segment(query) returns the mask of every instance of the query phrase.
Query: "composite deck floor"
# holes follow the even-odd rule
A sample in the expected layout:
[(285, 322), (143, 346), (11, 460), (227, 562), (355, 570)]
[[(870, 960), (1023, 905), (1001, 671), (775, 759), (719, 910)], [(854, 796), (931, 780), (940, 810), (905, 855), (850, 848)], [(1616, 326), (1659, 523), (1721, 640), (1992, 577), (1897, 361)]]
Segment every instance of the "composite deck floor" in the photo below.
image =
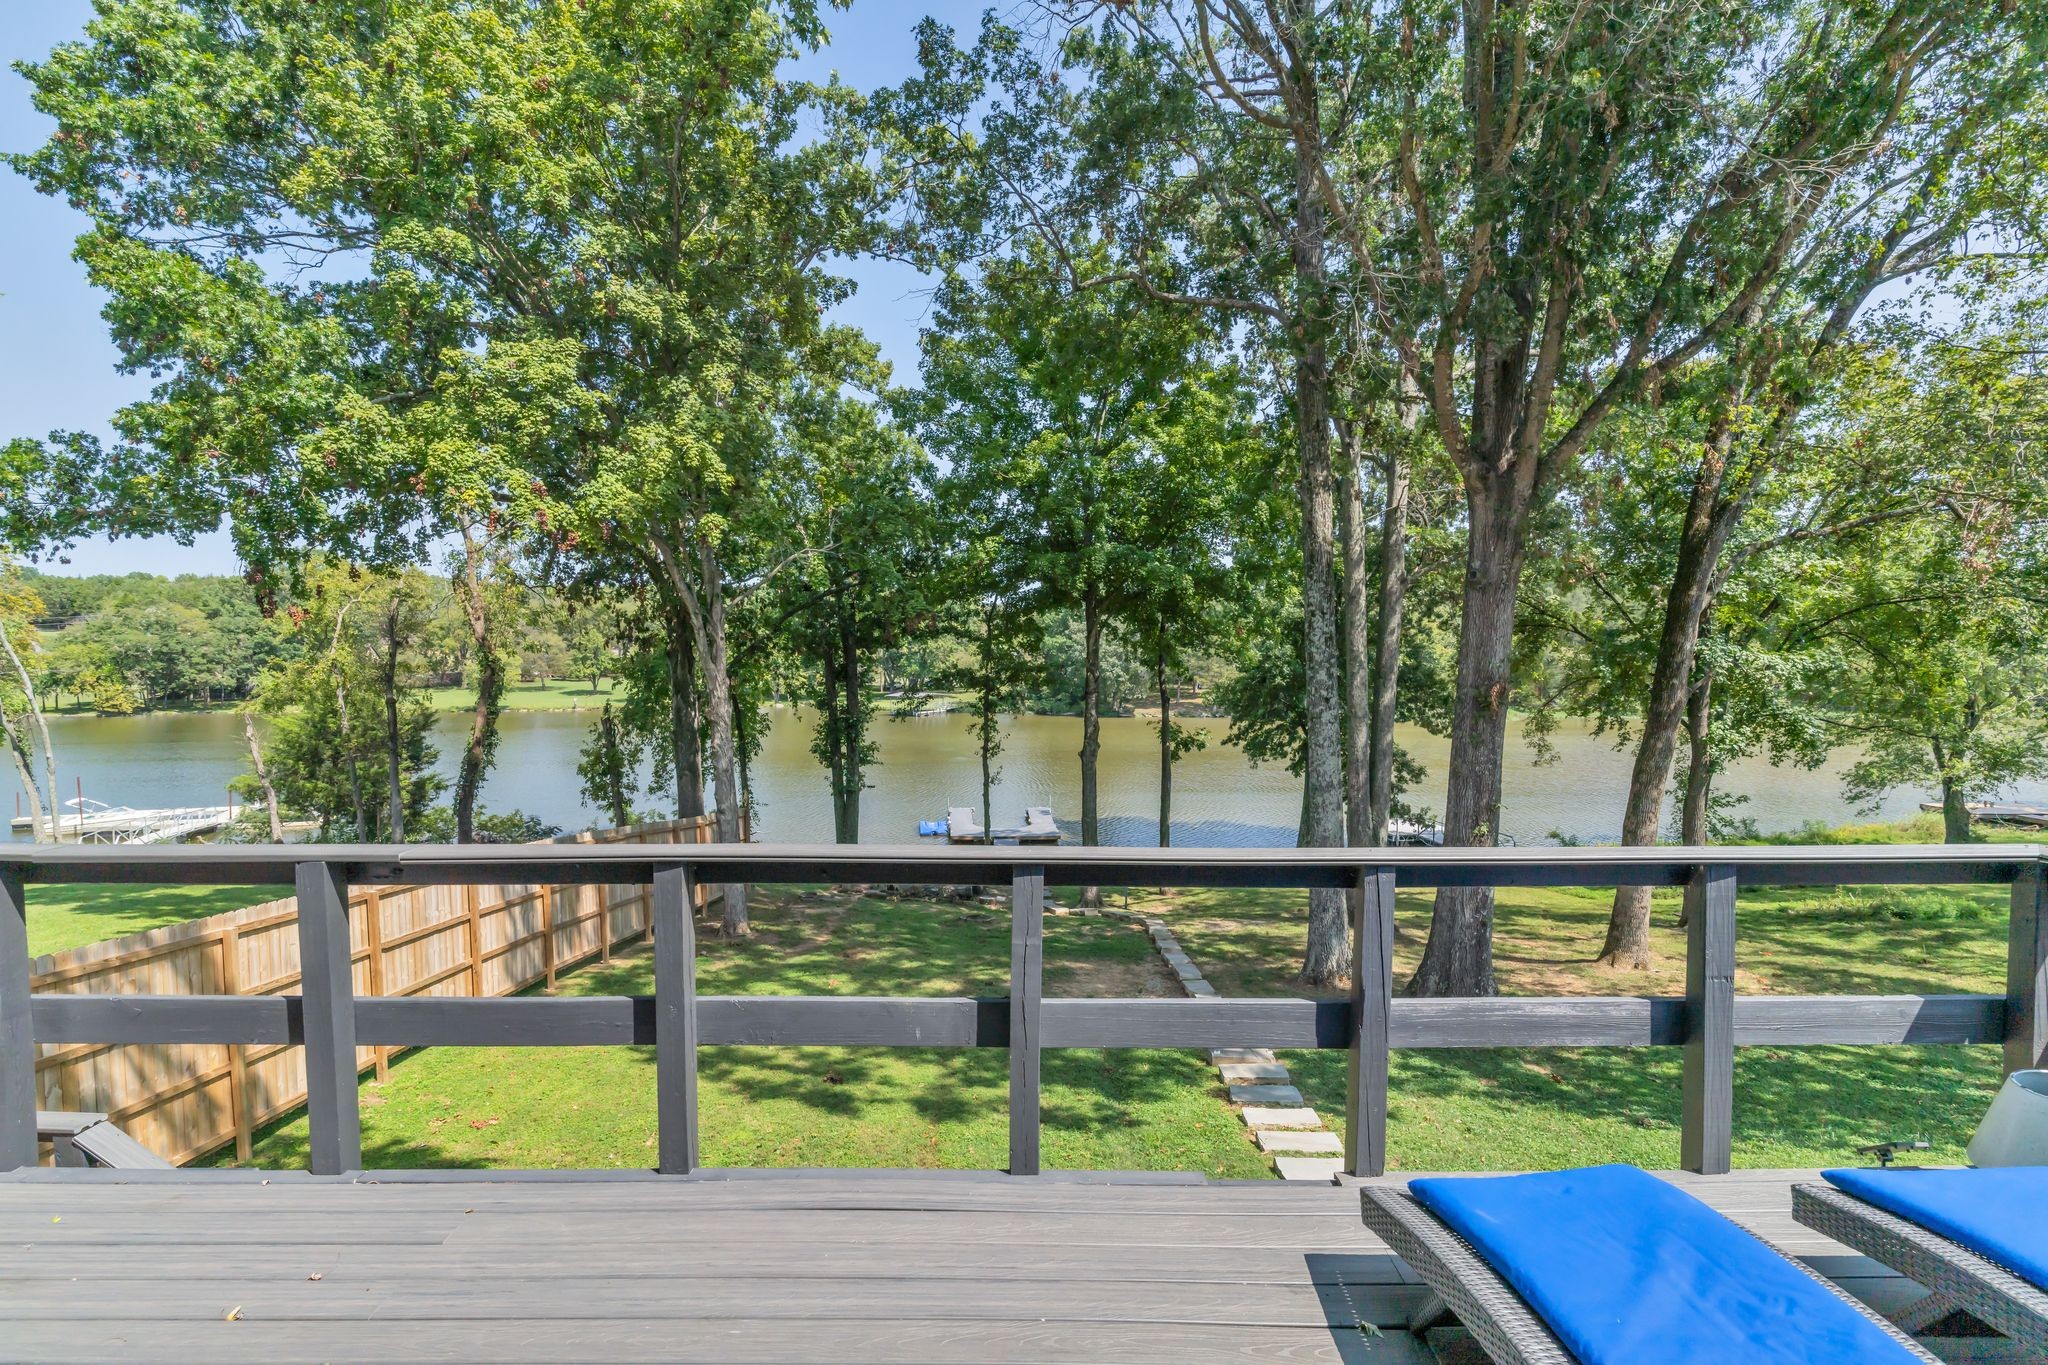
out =
[[(283, 1174), (259, 1184), (246, 1172), (39, 1172), (0, 1178), (0, 1357), (46, 1359), (613, 1359), (1017, 1361), (1430, 1360), (1401, 1328), (1422, 1296), (1414, 1276), (1361, 1226), (1356, 1191), (1337, 1187), (981, 1176), (820, 1174), (679, 1179), (507, 1179), (469, 1171), (449, 1180), (346, 1183)], [(1719, 1208), (1888, 1309), (1916, 1293), (1902, 1280), (1791, 1222), (1788, 1186), (1811, 1173), (1745, 1172), (1725, 1177), (1672, 1176)]]

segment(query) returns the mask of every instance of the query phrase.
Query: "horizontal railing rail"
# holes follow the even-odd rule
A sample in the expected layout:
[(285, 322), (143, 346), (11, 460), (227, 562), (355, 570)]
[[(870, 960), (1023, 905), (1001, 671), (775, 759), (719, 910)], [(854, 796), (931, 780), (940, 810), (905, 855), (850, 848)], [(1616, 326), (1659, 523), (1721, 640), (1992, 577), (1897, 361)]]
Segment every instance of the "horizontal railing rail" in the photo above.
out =
[[(2004, 1044), (2007, 1069), (2048, 1064), (2048, 903), (2040, 845), (1615, 849), (1353, 849), (891, 848), (712, 845), (0, 847), (0, 1171), (36, 1161), (34, 1060), (37, 1043), (298, 1045), (306, 1049), (310, 1167), (329, 1174), (361, 1167), (357, 1046), (654, 1046), (659, 1170), (684, 1174), (698, 1167), (697, 1050), (705, 1046), (1005, 1047), (1010, 1057), (1010, 1172), (1038, 1172), (1040, 1062), (1044, 1048), (1342, 1048), (1349, 1053), (1345, 1168), (1363, 1176), (1385, 1170), (1389, 1056), (1394, 1048), (1682, 1047), (1682, 1164), (1699, 1172), (1730, 1169), (1734, 1051), (1744, 1045)], [(697, 882), (1009, 883), (1012, 903), (1011, 994), (993, 998), (699, 996), (691, 892)], [(1042, 992), (1044, 889), (1083, 885), (1354, 889), (1354, 983), (1349, 999), (1045, 999)], [(351, 977), (347, 890), (352, 884), (532, 882), (652, 885), (656, 991), (652, 996), (456, 998), (355, 996)], [(1624, 884), (1684, 887), (1690, 902), (1685, 996), (1396, 998), (1391, 991), (1395, 889), (1405, 886), (1610, 886)], [(298, 996), (31, 995), (24, 915), (29, 882), (289, 883), (296, 887), (303, 988)], [(1745, 996), (1734, 993), (1737, 887), (1875, 884), (2011, 884), (2006, 994)]]

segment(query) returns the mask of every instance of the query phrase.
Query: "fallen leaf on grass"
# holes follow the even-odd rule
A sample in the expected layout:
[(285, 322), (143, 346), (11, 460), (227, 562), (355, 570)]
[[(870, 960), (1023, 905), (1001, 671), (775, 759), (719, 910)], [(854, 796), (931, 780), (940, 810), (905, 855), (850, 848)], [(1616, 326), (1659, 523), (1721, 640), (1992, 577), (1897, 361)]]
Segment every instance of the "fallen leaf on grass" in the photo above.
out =
[(479, 1130), (499, 1124), (501, 1120), (495, 1117), (471, 1120), (469, 1126), (473, 1129)]

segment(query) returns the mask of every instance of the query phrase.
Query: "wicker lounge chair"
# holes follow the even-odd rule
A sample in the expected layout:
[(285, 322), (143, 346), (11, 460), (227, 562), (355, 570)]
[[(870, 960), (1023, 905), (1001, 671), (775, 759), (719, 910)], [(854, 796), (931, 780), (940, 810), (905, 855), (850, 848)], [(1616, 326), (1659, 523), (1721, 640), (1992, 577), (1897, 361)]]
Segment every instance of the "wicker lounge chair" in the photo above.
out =
[[(1537, 1311), (1460, 1234), (1406, 1191), (1386, 1185), (1361, 1188), (1363, 1219), (1422, 1279), (1431, 1295), (1411, 1319), (1410, 1330), (1419, 1334), (1454, 1317), (1499, 1365), (1574, 1365), (1579, 1359)], [(1910, 1359), (1938, 1361), (1904, 1331), (1795, 1258), (1783, 1258), (1894, 1341)]]
[(1830, 1185), (1813, 1183), (1793, 1187), (1793, 1214), (1797, 1221), (1896, 1270), (1933, 1292), (1895, 1317), (1894, 1321), (1906, 1331), (1920, 1330), (1960, 1311), (2048, 1356), (2048, 1292), (1946, 1236)]

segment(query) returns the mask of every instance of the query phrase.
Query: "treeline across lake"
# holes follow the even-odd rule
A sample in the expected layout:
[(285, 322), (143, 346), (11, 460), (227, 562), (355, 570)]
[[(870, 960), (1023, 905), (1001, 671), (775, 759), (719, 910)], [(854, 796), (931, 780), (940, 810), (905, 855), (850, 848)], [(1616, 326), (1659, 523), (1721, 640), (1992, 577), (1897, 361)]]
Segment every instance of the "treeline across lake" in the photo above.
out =
[[(1721, 767), (1752, 752), (1809, 764), (1851, 749), (1851, 791), (1938, 794), (1950, 839), (1970, 838), (1968, 803), (2048, 765), (2042, 276), (2048, 13), (2041, 5), (1715, 6), (1533, 4), (1485, 11), (1341, 3), (1044, 5), (964, 34), (924, 21), (906, 80), (866, 91), (803, 78), (828, 34), (814, 4), (677, 0), (486, 12), (440, 0), (291, 7), (105, 0), (83, 37), (22, 71), (55, 133), (12, 166), (92, 220), (78, 244), (123, 364), (154, 383), (111, 427), (15, 441), (0, 459), (0, 538), (28, 557), (88, 536), (231, 529), (257, 607), (300, 634), (254, 687), (281, 773), (315, 774), (289, 796), (343, 829), (418, 832), (420, 723), (404, 686), (446, 601), (474, 694), (451, 828), (466, 840), (521, 646), (519, 594), (540, 588), (607, 621), (625, 697), (596, 716), (582, 774), (602, 808), (715, 806), (720, 838), (735, 838), (763, 701), (780, 690), (812, 703), (837, 839), (855, 839), (882, 691), (942, 691), (972, 714), (987, 805), (1007, 713), (1047, 689), (1048, 662), (1079, 659), (1080, 838), (1098, 840), (1100, 725), (1120, 653), (1155, 693), (1163, 807), (1193, 734), (1173, 720), (1179, 689), (1218, 659), (1212, 696), (1248, 753), (1302, 773), (1304, 845), (1383, 844), (1416, 770), (1393, 740), (1398, 720), (1449, 736), (1443, 833), (1456, 846), (1497, 840), (1508, 723), (1587, 717), (1633, 753), (1623, 840), (1658, 840), (1675, 790), (1680, 838), (1703, 843), (1741, 817), (1714, 788)], [(908, 263), (932, 288), (914, 384), (843, 320), (850, 257)], [(1423, 994), (1492, 992), (1490, 892), (1442, 891), (1412, 988)], [(1330, 985), (1349, 964), (1343, 895), (1310, 896), (1303, 979)], [(1617, 892), (1603, 961), (1648, 961), (1648, 891)], [(745, 931), (745, 897), (726, 896), (727, 929)]]

